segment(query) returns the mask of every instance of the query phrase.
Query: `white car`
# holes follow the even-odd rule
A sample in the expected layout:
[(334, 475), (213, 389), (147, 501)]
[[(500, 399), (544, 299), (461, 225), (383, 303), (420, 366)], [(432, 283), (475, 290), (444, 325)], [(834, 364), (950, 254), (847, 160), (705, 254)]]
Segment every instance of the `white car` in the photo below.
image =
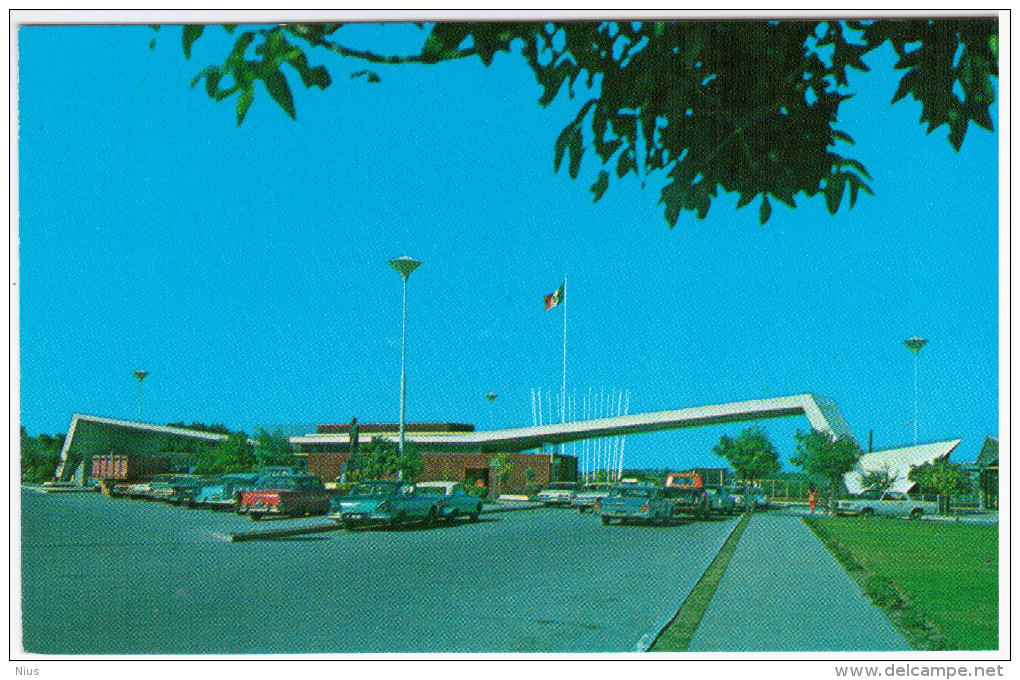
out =
[(444, 481), (417, 482), (416, 487), (419, 494), (442, 497), (437, 504), (440, 517), (445, 520), (452, 520), (458, 517), (467, 517), (472, 521), (477, 521), (482, 510), (482, 503), (479, 498), (468, 493), (462, 483)]
[(546, 505), (569, 506), (574, 498), (577, 486), (574, 482), (554, 482), (541, 491), (537, 495), (537, 500)]
[(882, 493), (875, 491), (867, 491), (850, 500), (841, 500), (837, 502), (836, 513), (840, 515), (858, 515), (865, 518), (877, 515), (883, 516), (916, 518), (927, 514), (932, 515), (937, 513), (937, 503), (912, 500), (905, 493), (889, 491)]

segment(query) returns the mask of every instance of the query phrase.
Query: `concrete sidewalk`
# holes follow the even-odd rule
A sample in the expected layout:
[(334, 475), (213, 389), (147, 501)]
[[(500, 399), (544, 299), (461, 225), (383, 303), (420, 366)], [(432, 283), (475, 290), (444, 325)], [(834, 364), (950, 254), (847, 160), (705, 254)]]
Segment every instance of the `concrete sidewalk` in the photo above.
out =
[(688, 648), (689, 652), (906, 651), (910, 648), (882, 612), (873, 605), (798, 516), (763, 513), (753, 516), (742, 537), (714, 596)]

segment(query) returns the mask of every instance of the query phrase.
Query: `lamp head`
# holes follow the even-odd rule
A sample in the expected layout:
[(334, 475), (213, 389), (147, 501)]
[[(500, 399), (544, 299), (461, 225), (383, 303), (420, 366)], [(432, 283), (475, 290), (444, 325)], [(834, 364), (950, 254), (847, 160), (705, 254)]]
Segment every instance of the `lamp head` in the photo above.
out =
[(389, 263), (403, 278), (406, 281), (409, 275), (417, 268), (421, 265), (421, 262), (405, 255), (390, 260)]
[(904, 341), (905, 346), (916, 355), (924, 345), (928, 342), (926, 339), (915, 336)]
[(137, 370), (132, 373), (138, 380), (140, 383), (149, 373), (143, 370)]

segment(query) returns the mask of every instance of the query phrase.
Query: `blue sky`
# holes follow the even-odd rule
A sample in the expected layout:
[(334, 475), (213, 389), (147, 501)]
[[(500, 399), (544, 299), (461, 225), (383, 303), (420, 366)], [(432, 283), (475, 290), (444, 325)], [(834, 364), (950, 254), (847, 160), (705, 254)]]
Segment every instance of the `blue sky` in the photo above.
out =
[[(65, 432), (73, 412), (132, 419), (137, 410), (136, 368), (151, 372), (144, 384), (143, 420), (219, 422), (251, 432), (255, 424), (396, 421), (399, 404), (401, 284), (386, 260), (405, 253), (424, 262), (408, 281), (407, 418), (515, 426), (532, 424), (531, 389), (558, 391), (561, 382), (562, 308), (545, 311), (541, 300), (568, 276), (568, 391), (629, 390), (631, 413), (815, 391), (836, 401), (862, 444), (873, 429), (876, 449), (909, 444), (913, 437), (913, 357), (901, 343), (914, 334), (930, 339), (919, 357), (919, 441), (963, 438), (956, 460), (973, 460), (985, 436), (999, 433), (998, 135), (972, 127), (959, 154), (947, 143), (945, 127), (926, 137), (913, 99), (888, 106), (896, 86), (890, 50), (871, 54), (872, 73), (851, 75), (856, 97), (842, 106), (839, 126), (857, 140), (852, 155), (868, 166), (875, 194), (833, 218), (820, 200), (799, 199), (796, 211), (775, 204), (771, 221), (760, 227), (755, 204), (736, 212), (736, 197), (720, 197), (704, 221), (684, 213), (674, 230), (666, 227), (655, 189), (633, 180), (616, 181), (597, 205), (587, 190), (596, 168), (585, 164), (579, 181), (553, 172), (553, 143), (580, 103), (562, 97), (546, 110), (535, 103), (541, 91), (521, 58), (501, 54), (489, 69), (475, 59), (435, 66), (381, 69), (381, 84), (346, 79), (359, 66), (318, 54), (335, 81), (325, 92), (295, 87), (296, 123), (260, 92), (242, 127), (235, 126), (233, 101), (216, 104), (187, 83), (202, 67), (222, 57), (224, 41), (217, 28), (197, 42), (191, 61), (182, 58), (179, 28), (165, 27), (152, 51), (147, 27), (52, 26), (19, 28), (20, 420), (31, 434)], [(709, 449), (736, 426), (629, 437), (627, 466), (718, 465)], [(794, 453), (792, 434), (806, 419), (762, 422), (785, 459)], [(399, 42), (389, 30), (367, 29), (360, 39), (382, 51)]]

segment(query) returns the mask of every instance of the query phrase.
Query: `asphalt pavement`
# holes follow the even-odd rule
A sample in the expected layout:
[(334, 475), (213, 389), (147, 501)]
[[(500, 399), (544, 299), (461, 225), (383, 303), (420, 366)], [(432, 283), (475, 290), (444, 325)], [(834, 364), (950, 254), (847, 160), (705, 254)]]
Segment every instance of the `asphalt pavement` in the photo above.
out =
[(28, 652), (47, 654), (248, 654), (506, 652), (627, 652), (692, 588), (733, 527), (734, 518), (669, 526), (602, 526), (596, 518), (569, 510), (544, 509), (483, 515), (480, 522), (395, 531), (341, 531), (269, 541), (228, 543), (214, 535), (263, 528), (323, 524), (323, 518), (253, 522), (237, 515), (111, 498), (97, 494), (46, 495), (22, 492), (22, 595), (24, 646)]
[(689, 652), (717, 652), (906, 651), (910, 648), (882, 612), (877, 609), (797, 515), (774, 511), (754, 515), (745, 530), (711, 602), (688, 648)]

